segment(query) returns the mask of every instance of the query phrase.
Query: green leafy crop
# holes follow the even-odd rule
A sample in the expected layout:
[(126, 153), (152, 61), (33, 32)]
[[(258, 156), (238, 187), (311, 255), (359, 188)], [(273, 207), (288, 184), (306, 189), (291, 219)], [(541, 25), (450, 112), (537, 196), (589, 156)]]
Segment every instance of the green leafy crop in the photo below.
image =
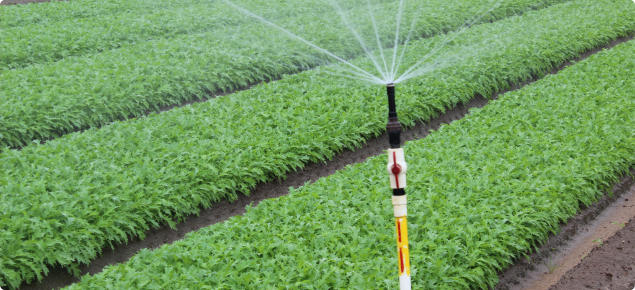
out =
[(4, 6), (0, 6), (0, 29), (4, 29), (35, 24), (48, 24), (52, 22), (63, 21), (71, 21), (77, 19), (106, 17), (113, 14), (117, 14), (128, 11), (147, 9), (151, 8), (155, 10), (166, 9), (176, 4), (185, 2), (187, 1), (174, 2), (159, 0), (143, 0), (139, 1), (129, 0), (114, 0), (106, 2), (97, 0), (84, 0), (82, 1), (54, 1), (44, 4), (35, 4)]
[[(36, 140), (47, 140), (77, 130), (100, 126), (122, 118), (143, 116), (149, 111), (203, 97), (212, 92), (231, 90), (257, 82), (267, 81), (314, 67), (329, 61), (328, 57), (303, 44), (244, 15), (224, 3), (200, 0), (187, 2), (180, 7), (158, 5), (157, 11), (140, 4), (118, 14), (72, 19), (7, 28), (0, 33), (0, 100), (0, 146), (22, 147)], [(260, 14), (336, 54), (348, 59), (361, 55), (363, 51), (347, 27), (340, 22), (333, 8), (321, 1), (245, 1), (242, 5), (259, 8)], [(468, 19), (492, 5), (492, 0), (466, 1), (418, 0), (410, 5), (422, 4), (424, 12), (415, 26), (413, 38), (428, 37), (456, 29)], [(532, 8), (540, 8), (565, 0), (508, 0), (481, 21), (487, 22), (515, 15)], [(365, 0), (355, 0), (344, 9), (351, 15), (362, 15), (355, 18), (356, 27), (367, 27), (360, 33), (374, 36)], [(395, 31), (395, 16), (377, 18), (384, 45), (392, 44)], [(375, 12), (390, 11), (396, 0), (373, 2)], [(410, 21), (417, 13), (411, 12), (403, 21), (409, 30)]]
[[(5, 150), (0, 156), (0, 286), (16, 287), (23, 281), (31, 281), (46, 274), (48, 265), (58, 264), (76, 271), (78, 263), (89, 263), (103, 248), (116, 241), (125, 241), (130, 234), (143, 237), (145, 231), (162, 223), (170, 223), (222, 199), (233, 199), (237, 191), (248, 192), (257, 182), (271, 180), (312, 161), (318, 162), (330, 158), (340, 150), (360, 145), (366, 138), (383, 132), (386, 118), (384, 88), (330, 77), (318, 69), (291, 76), (238, 93), (166, 112), (68, 135), (41, 145), (30, 145), (21, 150)], [(629, 2), (577, 0), (497, 22), (475, 26), (453, 41), (435, 60), (440, 60), (467, 51), (477, 50), (459, 61), (398, 86), (400, 118), (407, 124), (429, 119), (445, 109), (469, 100), (479, 93), (484, 95), (545, 72), (580, 53), (635, 31), (635, 16)], [(444, 38), (435, 37), (412, 43), (405, 61), (412, 64)], [(453, 184), (455, 176), (443, 175), (429, 179), (433, 183)], [(593, 167), (599, 179), (607, 177), (605, 168)], [(354, 63), (365, 68), (372, 64), (362, 57)], [(499, 151), (482, 151), (499, 159), (508, 157), (495, 155)], [(457, 135), (452, 137), (457, 143), (470, 141)], [(493, 172), (498, 167), (482, 167), (483, 172)], [(521, 129), (508, 128), (516, 134), (523, 134)], [(443, 265), (443, 260), (425, 262)], [(434, 270), (444, 274), (443, 266)], [(500, 179), (490, 175), (492, 183)], [(529, 96), (518, 101), (532, 101)], [(466, 160), (472, 158), (464, 152)]]
[[(235, 32), (225, 31), (226, 26), (240, 26), (255, 22), (220, 1), (198, 0), (172, 1), (144, 0), (137, 1), (110, 1), (106, 3), (91, 1), (64, 4), (11, 7), (0, 13), (0, 29), (4, 28), (0, 38), (0, 70), (24, 67), (37, 63), (46, 63), (68, 57), (95, 53), (131, 44), (135, 45), (151, 39), (166, 39), (177, 35), (214, 30), (218, 41), (231, 37)], [(347, 34), (344, 27), (331, 28), (318, 32), (303, 29), (327, 23), (339, 23), (338, 15), (328, 3), (321, 1), (273, 1), (233, 0), (239, 5), (247, 7), (270, 20), (307, 37), (320, 38), (328, 37), (330, 41), (337, 41), (337, 34)], [(445, 2), (437, 0), (409, 0), (410, 5), (424, 5), (426, 14), (420, 15), (418, 37), (430, 36), (444, 31), (453, 30), (475, 14), (492, 4), (490, 0)], [(569, 0), (514, 0), (504, 2), (485, 21), (503, 18), (529, 9), (536, 9)], [(348, 14), (354, 16), (356, 22), (369, 21), (365, 0), (345, 1)], [(373, 1), (374, 11), (389, 11), (398, 5), (396, 0)], [(394, 30), (395, 17), (381, 17), (381, 28)], [(411, 10), (409, 17), (418, 14)]]
[[(545, 239), (578, 210), (579, 204), (591, 204), (635, 162), (635, 103), (632, 93), (635, 89), (635, 40), (597, 55), (515, 92), (508, 93), (482, 109), (475, 109), (466, 118), (444, 126), (424, 139), (406, 144), (405, 150), (409, 166), (408, 209), (413, 289), (491, 289), (497, 282), (497, 273)], [(385, 170), (386, 156), (378, 156), (363, 163), (350, 166), (313, 184), (292, 191), (288, 196), (263, 201), (243, 215), (189, 234), (186, 238), (153, 251), (143, 250), (128, 262), (106, 268), (101, 274), (83, 277), (81, 282), (65, 289), (396, 289), (398, 284), (392, 208)]]

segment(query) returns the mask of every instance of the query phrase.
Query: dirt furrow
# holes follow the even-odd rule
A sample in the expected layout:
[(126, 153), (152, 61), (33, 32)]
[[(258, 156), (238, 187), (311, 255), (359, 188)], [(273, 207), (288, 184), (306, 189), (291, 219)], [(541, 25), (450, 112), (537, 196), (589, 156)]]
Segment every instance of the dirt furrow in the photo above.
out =
[[(549, 288), (549, 290), (588, 289), (617, 290), (630, 290), (635, 289), (635, 219), (631, 219), (614, 235), (603, 243), (601, 246), (594, 247), (583, 261), (570, 270), (566, 272), (556, 284)], [(629, 207), (631, 212), (635, 212), (632, 203)]]

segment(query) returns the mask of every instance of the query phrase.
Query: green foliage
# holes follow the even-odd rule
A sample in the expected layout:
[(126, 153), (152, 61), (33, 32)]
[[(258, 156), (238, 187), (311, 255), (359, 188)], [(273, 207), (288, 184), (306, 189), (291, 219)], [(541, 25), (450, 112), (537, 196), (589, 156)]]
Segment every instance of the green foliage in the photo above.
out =
[[(146, 0), (132, 2), (122, 0), (101, 4), (94, 1), (39, 6), (8, 8), (0, 16), (0, 27), (7, 27), (0, 36), (0, 70), (29, 66), (35, 63), (45, 63), (71, 56), (82, 55), (113, 49), (129, 44), (135, 45), (151, 39), (165, 39), (178, 35), (213, 30), (219, 40), (233, 37), (234, 32), (224, 30), (226, 26), (240, 26), (253, 23), (253, 19), (247, 17), (220, 1), (197, 0), (175, 1)], [(272, 21), (310, 38), (327, 38), (330, 42), (347, 40), (339, 36), (349, 34), (347, 28), (342, 26), (318, 31), (310, 31), (324, 24), (330, 26), (339, 22), (339, 16), (329, 4), (321, 1), (293, 1), (233, 0), (238, 4), (250, 9)], [(438, 0), (409, 0), (408, 5), (425, 5), (427, 13), (421, 16), (417, 24), (418, 29), (415, 38), (428, 36), (455, 29), (467, 19), (492, 4), (490, 0), (445, 2)], [(525, 11), (529, 8), (535, 9), (569, 0), (514, 0), (505, 2), (483, 21), (495, 20)], [(348, 8), (346, 12), (361, 27), (370, 27), (366, 1), (356, 0), (343, 3)], [(386, 41), (391, 40), (389, 34), (394, 33), (395, 17), (380, 17), (380, 27)], [(375, 0), (372, 5), (374, 11), (389, 11), (397, 5), (397, 0)], [(407, 13), (408, 19), (418, 13)], [(365, 28), (362, 32), (374, 33)]]
[[(151, 2), (136, 4), (118, 13), (110, 12), (91, 17), (77, 18), (5, 28), (0, 35), (0, 99), (0, 146), (22, 147), (36, 140), (47, 140), (77, 130), (100, 126), (127, 117), (138, 117), (164, 106), (179, 104), (221, 90), (226, 91), (305, 70), (330, 61), (327, 56), (261, 23), (247, 17), (225, 4), (203, 0), (190, 0), (177, 7), (161, 4), (157, 10), (147, 9)], [(338, 55), (348, 59), (361, 55), (363, 51), (348, 28), (339, 21), (337, 13), (326, 2), (305, 0), (280, 2), (262, 1), (244, 1), (239, 3)], [(413, 0), (411, 5), (423, 4), (425, 11), (416, 23), (413, 38), (428, 37), (456, 29), (468, 19), (492, 5), (492, 0), (467, 1)], [(481, 21), (488, 22), (566, 0), (508, 0)], [(395, 15), (380, 17), (382, 12), (391, 11), (397, 0), (373, 1), (383, 45), (393, 45), (395, 29)], [(367, 28), (360, 31), (361, 35), (374, 35), (365, 0), (354, 0), (344, 7), (356, 26)], [(417, 13), (407, 13), (402, 23), (409, 30), (411, 20)], [(90, 0), (85, 5), (95, 5)]]
[[(358, 146), (368, 137), (384, 131), (386, 102), (383, 88), (340, 79), (335, 81), (319, 69), (291, 76), (238, 93), (166, 112), (65, 136), (42, 145), (27, 146), (22, 150), (6, 150), (0, 154), (0, 286), (17, 287), (23, 280), (30, 281), (46, 274), (48, 265), (59, 264), (72, 270), (80, 263), (88, 263), (104, 247), (133, 235), (143, 236), (145, 231), (162, 223), (170, 223), (222, 199), (233, 199), (237, 191), (248, 192), (257, 182), (271, 180), (312, 161), (318, 162), (330, 158), (340, 150)], [(485, 95), (536, 74), (540, 74), (592, 47), (596, 47), (635, 30), (634, 14), (627, 2), (578, 0), (493, 23), (472, 27), (438, 56), (437, 61), (467, 51), (477, 50), (455, 64), (398, 86), (400, 118), (407, 124), (429, 119), (445, 109), (470, 100), (477, 92)], [(464, 249), (457, 246), (446, 255), (417, 262), (421, 264), (440, 265), (428, 274), (438, 278), (460, 275), (460, 285), (484, 284), (480, 279), (484, 270), (489, 276), (490, 250), (467, 257), (475, 268), (459, 274), (443, 263)], [(414, 42), (404, 61), (411, 64), (441, 41), (442, 36)], [(348, 283), (341, 274), (344, 266), (338, 262), (330, 265), (322, 277), (326, 284), (337, 288)], [(435, 184), (455, 186), (456, 176), (435, 168), (440, 175), (422, 179), (431, 182), (413, 190), (425, 192)], [(488, 177), (471, 184), (476, 194), (501, 180), (495, 173), (499, 166), (479, 167)], [(466, 203), (455, 208), (475, 215), (463, 220), (447, 220), (459, 224), (478, 220), (478, 208)], [(520, 215), (514, 219), (524, 222), (524, 228), (544, 229), (552, 227), (543, 220), (532, 220)], [(606, 185), (607, 167), (592, 167), (595, 186)], [(542, 160), (549, 161), (551, 154), (535, 159), (520, 159), (517, 169), (534, 168)], [(483, 245), (472, 240), (482, 232), (462, 231), (471, 248), (486, 247), (496, 240), (489, 240)], [(512, 158), (497, 151), (477, 151), (478, 160)], [(387, 251), (390, 244), (381, 243), (381, 247), (365, 252), (359, 248), (350, 248), (369, 257)], [(367, 272), (360, 268), (358, 280), (381, 278), (386, 271)], [(490, 220), (485, 223), (495, 232), (511, 230), (506, 223), (498, 227)], [(574, 183), (586, 191), (588, 184), (582, 180), (565, 179), (563, 184)], [(385, 175), (374, 181), (362, 179), (354, 182), (360, 186), (382, 181), (383, 189)], [(455, 171), (454, 164), (438, 159), (434, 163)], [(519, 241), (542, 237), (541, 232), (530, 232)], [(453, 134), (454, 143), (476, 142)], [(321, 241), (329, 245), (342, 237), (338, 234)], [(358, 59), (354, 63), (365, 68), (371, 65), (367, 59)], [(432, 217), (435, 223), (441, 223), (448, 211)], [(364, 168), (358, 175), (379, 172), (377, 168)], [(550, 206), (534, 195), (538, 209)], [(550, 212), (548, 222), (566, 215)], [(478, 143), (497, 144), (491, 135)], [(519, 185), (502, 192), (533, 188)], [(383, 208), (381, 215), (363, 220), (386, 219)], [(472, 153), (458, 150), (468, 162)], [(519, 135), (523, 132), (520, 128), (505, 127)], [(365, 231), (374, 231), (375, 225), (367, 223)], [(316, 219), (309, 226), (322, 224), (324, 220)], [(523, 208), (534, 210), (534, 204), (526, 203)], [(346, 193), (352, 188), (349, 184), (341, 186)], [(494, 262), (503, 265), (507, 255)], [(309, 273), (314, 264), (303, 264)], [(360, 232), (360, 239), (366, 239), (368, 233)], [(457, 194), (448, 203), (461, 199)], [(440, 227), (434, 233), (442, 234), (444, 228)], [(303, 212), (302, 207), (288, 210)], [(386, 288), (395, 284), (388, 279)], [(540, 121), (531, 119), (528, 124), (535, 124)], [(357, 264), (351, 267), (365, 267), (369, 265)], [(511, 165), (507, 169), (516, 176)], [(340, 227), (324, 222), (324, 226)], [(342, 249), (327, 256), (349, 250)], [(454, 188), (461, 192), (465, 186)], [(374, 160), (376, 167), (383, 163)]]
[[(508, 93), (482, 109), (475, 109), (466, 118), (444, 126), (424, 139), (407, 143), (405, 148), (408, 164), (408, 209), (413, 289), (490, 289), (497, 283), (497, 273), (547, 237), (578, 210), (579, 205), (593, 202), (635, 162), (635, 102), (631, 94), (635, 89), (635, 41), (630, 41), (588, 59), (522, 89)], [(378, 156), (362, 163), (349, 166), (333, 175), (293, 191), (287, 196), (263, 201), (243, 215), (189, 234), (186, 238), (153, 251), (143, 250), (128, 262), (106, 268), (101, 274), (83, 277), (81, 282), (65, 289), (394, 289), (398, 288), (394, 224), (385, 168), (386, 156)]]
[(81, 1), (54, 1), (44, 4), (35, 3), (23, 5), (0, 6), (0, 29), (36, 24), (49, 24), (53, 22), (86, 18), (97, 18), (133, 10), (146, 9), (152, 8), (156, 10), (169, 8), (174, 2), (159, 0), (155, 1), (149, 0), (136, 1), (130, 0), (114, 0), (106, 2), (95, 0), (85, 0)]

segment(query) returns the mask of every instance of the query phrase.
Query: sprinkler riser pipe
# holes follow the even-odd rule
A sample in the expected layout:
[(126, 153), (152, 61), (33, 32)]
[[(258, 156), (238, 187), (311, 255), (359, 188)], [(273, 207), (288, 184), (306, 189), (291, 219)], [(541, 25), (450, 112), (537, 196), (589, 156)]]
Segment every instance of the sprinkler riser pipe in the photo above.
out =
[(396, 233), (398, 256), (399, 278), (400, 290), (411, 290), (411, 283), (408, 239), (407, 228), (407, 199), (405, 189), (407, 185), (406, 180), (407, 165), (405, 161), (405, 154), (403, 148), (400, 147), (401, 142), (400, 135), (402, 128), (397, 115), (395, 97), (395, 88), (394, 84), (388, 84), (387, 89), (389, 110), (388, 119), (387, 130), (389, 137), (390, 150), (388, 148), (388, 159), (387, 170), (389, 174), (391, 187), (393, 191), (392, 203), (396, 226)]

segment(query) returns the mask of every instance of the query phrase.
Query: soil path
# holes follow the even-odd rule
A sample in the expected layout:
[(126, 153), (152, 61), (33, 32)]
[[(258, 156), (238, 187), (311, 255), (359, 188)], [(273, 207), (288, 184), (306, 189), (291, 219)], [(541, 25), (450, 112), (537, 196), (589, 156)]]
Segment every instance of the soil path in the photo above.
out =
[[(635, 219), (631, 219), (626, 225), (610, 238), (605, 241), (602, 246), (593, 248), (586, 258), (579, 264), (565, 273), (558, 283), (548, 289), (553, 290), (581, 289), (624, 290), (630, 290), (635, 289)], [(630, 210), (635, 211), (632, 204)]]
[[(224, 221), (233, 216), (245, 213), (245, 208), (251, 204), (255, 207), (261, 200), (287, 195), (289, 186), (296, 188), (307, 183), (332, 174), (350, 164), (362, 162), (370, 157), (382, 154), (387, 147), (387, 134), (383, 134), (378, 137), (367, 141), (362, 147), (355, 150), (345, 150), (328, 162), (308, 164), (304, 169), (287, 174), (287, 179), (257, 185), (250, 195), (239, 194), (239, 198), (233, 204), (226, 201), (219, 202), (207, 209), (202, 209), (198, 216), (194, 215), (187, 217), (185, 221), (176, 225), (177, 229), (172, 229), (165, 225), (147, 232), (145, 240), (140, 240), (135, 237), (131, 237), (127, 244), (117, 244), (114, 249), (104, 249), (100, 257), (88, 265), (80, 265), (81, 275), (100, 273), (108, 265), (125, 262), (140, 250), (146, 248), (154, 249), (164, 244), (171, 243), (182, 238), (188, 233), (213, 224)], [(409, 128), (402, 133), (403, 140), (408, 141), (424, 138), (429, 134), (430, 130), (437, 130), (439, 126), (463, 118), (471, 108), (482, 107), (490, 101), (482, 96), (476, 96), (472, 101), (449, 110), (428, 122), (424, 123), (418, 123), (413, 127)], [(23, 285), (19, 289), (23, 290), (32, 289), (57, 289), (79, 281), (79, 278), (74, 277), (63, 267), (52, 267), (48, 275), (41, 281)], [(620, 38), (602, 47), (591, 50), (551, 71), (552, 74), (603, 49), (609, 48), (632, 39), (634, 35)], [(509, 91), (516, 90), (535, 81), (529, 80), (519, 85), (515, 85), (508, 90), (502, 91), (494, 95), (493, 99)]]

